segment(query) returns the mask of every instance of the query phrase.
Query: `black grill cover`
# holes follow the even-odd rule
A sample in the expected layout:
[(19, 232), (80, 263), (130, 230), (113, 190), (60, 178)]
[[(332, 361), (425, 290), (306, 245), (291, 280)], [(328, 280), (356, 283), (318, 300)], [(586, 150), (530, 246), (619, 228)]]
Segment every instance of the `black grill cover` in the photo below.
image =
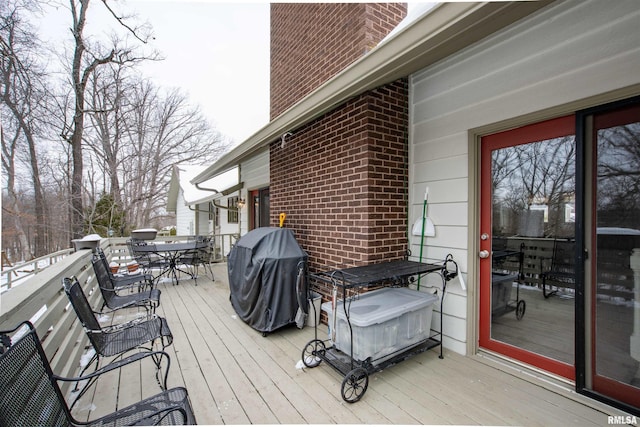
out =
[(291, 229), (272, 227), (261, 227), (253, 230), (241, 237), (229, 253), (228, 260), (228, 269), (231, 303), (238, 316), (256, 330), (265, 333), (295, 322), (298, 305), (296, 293), (296, 284), (299, 262), (307, 262), (307, 253), (299, 246)]

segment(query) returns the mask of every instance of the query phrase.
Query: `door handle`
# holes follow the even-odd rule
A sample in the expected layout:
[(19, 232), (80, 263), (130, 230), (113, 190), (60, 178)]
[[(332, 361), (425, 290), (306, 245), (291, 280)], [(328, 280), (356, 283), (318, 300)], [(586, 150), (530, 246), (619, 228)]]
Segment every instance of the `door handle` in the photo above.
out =
[(484, 259), (488, 258), (490, 254), (489, 251), (485, 250), (481, 250), (478, 255), (479, 255), (480, 258)]

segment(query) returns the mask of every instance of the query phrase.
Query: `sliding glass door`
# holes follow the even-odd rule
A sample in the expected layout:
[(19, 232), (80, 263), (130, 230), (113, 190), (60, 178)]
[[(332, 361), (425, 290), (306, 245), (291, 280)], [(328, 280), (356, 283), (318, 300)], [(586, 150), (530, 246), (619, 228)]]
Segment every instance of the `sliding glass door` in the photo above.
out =
[(579, 116), (579, 125), (585, 128), (587, 192), (590, 196), (585, 198), (586, 214), (589, 234), (586, 239), (588, 252), (594, 255), (587, 271), (590, 285), (585, 296), (586, 314), (589, 321), (585, 325), (585, 346), (592, 349), (585, 356), (585, 365), (588, 371), (585, 380), (586, 388), (636, 407), (640, 407), (640, 185), (640, 102), (626, 102), (593, 110)]

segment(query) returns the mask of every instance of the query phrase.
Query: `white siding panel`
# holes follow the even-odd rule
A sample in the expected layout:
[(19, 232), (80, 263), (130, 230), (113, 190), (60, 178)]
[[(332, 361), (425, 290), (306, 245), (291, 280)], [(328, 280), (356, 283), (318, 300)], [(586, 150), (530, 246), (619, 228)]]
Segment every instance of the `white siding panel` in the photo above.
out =
[(250, 190), (256, 189), (268, 186), (270, 181), (269, 156), (269, 151), (266, 150), (249, 159), (242, 162), (240, 170), (241, 177), (240, 178), (243, 183), (244, 181), (244, 188)]
[[(416, 89), (415, 97), (420, 98), (422, 105), (435, 96), (452, 100), (448, 95), (462, 88), (472, 88), (473, 92), (492, 90), (476, 86), (488, 75), (510, 75), (504, 84), (513, 86), (513, 81), (531, 83), (521, 78), (521, 75), (511, 76), (510, 70), (516, 69), (528, 75), (532, 72), (539, 76), (549, 76), (549, 70), (570, 70), (575, 63), (585, 63), (587, 58), (600, 58), (613, 55), (618, 51), (626, 51), (637, 39), (637, 32), (629, 31), (629, 26), (637, 21), (639, 12), (636, 0), (618, 1), (614, 3), (605, 0), (575, 1), (560, 2), (528, 20), (518, 24), (485, 41), (469, 48), (463, 52), (415, 75)], [(532, 63), (537, 65), (533, 70), (526, 69)], [(546, 59), (562, 59), (559, 61), (550, 61)], [(565, 52), (569, 56), (561, 57)]]
[(464, 177), (448, 179), (414, 181), (414, 184), (412, 185), (411, 200), (422, 209), (426, 187), (429, 187), (429, 207), (436, 203), (449, 203), (464, 202), (468, 201), (468, 179), (466, 175)]
[[(425, 245), (423, 249), (423, 256), (422, 261), (425, 262), (442, 263), (447, 255), (451, 254), (461, 270), (461, 271), (465, 272), (467, 271), (466, 264), (466, 246), (462, 248), (442, 247), (433, 245), (428, 237), (425, 241)], [(418, 261), (420, 253), (419, 239), (410, 247), (411, 253), (410, 259)]]
[[(468, 220), (467, 210), (469, 204), (462, 202), (456, 203), (441, 203), (437, 204), (429, 203), (427, 207), (427, 215), (432, 221), (435, 226), (449, 225), (458, 226), (467, 226)], [(423, 204), (413, 206), (411, 215), (410, 216), (410, 225), (413, 229), (413, 225), (422, 217)]]
[[(443, 317), (444, 330), (443, 332), (445, 337), (457, 342), (462, 343), (466, 343), (466, 319), (449, 315), (446, 311)], [(438, 331), (440, 330), (440, 325), (441, 325), (439, 312), (434, 309), (432, 321), (432, 329)], [(448, 346), (445, 341), (445, 345)]]
[[(445, 314), (451, 316), (458, 318), (465, 319), (467, 316), (466, 310), (460, 308), (466, 303), (466, 298), (460, 295), (452, 293), (447, 293), (444, 299)], [(434, 309), (439, 312), (441, 308), (441, 303), (439, 300)], [(438, 295), (440, 295), (440, 291), (438, 291)]]
[[(466, 155), (468, 147), (465, 139), (466, 137), (466, 133), (459, 133), (461, 134), (448, 135), (438, 140), (430, 140), (426, 143), (418, 145), (413, 145), (412, 157), (415, 161), (415, 163), (420, 163), (443, 158), (457, 156)], [(418, 135), (412, 135), (412, 137), (422, 141), (425, 139), (418, 139)]]
[[(270, 183), (270, 173), (269, 162), (270, 158), (268, 148), (250, 158), (243, 161), (240, 166), (240, 181), (245, 184), (241, 192), (241, 197), (248, 201), (248, 191), (268, 187)], [(249, 224), (248, 222), (249, 218), (248, 209), (249, 203), (240, 211), (241, 215), (240, 234), (243, 235), (248, 231)]]
[[(527, 121), (527, 115), (535, 115), (571, 103), (586, 104), (581, 100), (640, 84), (640, 8), (636, 0), (616, 1), (596, 0), (584, 1), (573, 0), (557, 2), (526, 19), (410, 77), (410, 217), (413, 221), (420, 217), (425, 186), (429, 186), (429, 214), (436, 226), (436, 236), (425, 240), (424, 257), (429, 260), (440, 260), (451, 252), (461, 271), (467, 273), (468, 218), (469, 200), (475, 200), (469, 193), (469, 183), (468, 158), (468, 130), (510, 120)], [(454, 298), (445, 303), (445, 346), (454, 351), (465, 352), (466, 317), (459, 314), (467, 309), (465, 293), (456, 282)], [(417, 259), (420, 240), (418, 236), (411, 236), (412, 259)], [(466, 281), (476, 284), (477, 280), (472, 276)]]
[(418, 127), (413, 139), (423, 141), (446, 137), (454, 130), (461, 131), (482, 125), (489, 120), (497, 121), (637, 83), (640, 63), (640, 33), (634, 28), (640, 20), (640, 11), (636, 2), (615, 2), (615, 7), (608, 8), (609, 2), (598, 0), (592, 2), (569, 2), (548, 10), (531, 23), (524, 23), (511, 28), (499, 36), (482, 43), (423, 72), (414, 78), (415, 88), (412, 120)]
[(189, 235), (194, 233), (194, 228), (195, 226), (194, 221), (195, 219), (193, 211), (189, 210), (185, 203), (185, 202), (182, 190), (180, 190), (177, 198), (176, 209), (176, 229), (177, 235)]
[[(466, 227), (443, 226), (435, 225), (435, 236), (431, 237), (428, 236), (424, 238), (425, 245), (433, 247), (454, 248), (463, 249), (467, 247), (467, 238), (468, 228)], [(412, 253), (419, 254), (420, 236), (412, 236)], [(419, 249), (417, 253), (413, 246), (414, 246)]]
[(416, 164), (414, 168), (414, 178), (416, 182), (438, 181), (451, 179), (455, 178), (466, 177), (468, 168), (468, 159), (466, 154), (461, 156), (452, 157)]
[(209, 234), (212, 230), (210, 230), (209, 223), (209, 217), (208, 213), (209, 205), (207, 202), (202, 204), (198, 204), (197, 208), (200, 212), (194, 212), (198, 220), (197, 233), (201, 235), (205, 235)]

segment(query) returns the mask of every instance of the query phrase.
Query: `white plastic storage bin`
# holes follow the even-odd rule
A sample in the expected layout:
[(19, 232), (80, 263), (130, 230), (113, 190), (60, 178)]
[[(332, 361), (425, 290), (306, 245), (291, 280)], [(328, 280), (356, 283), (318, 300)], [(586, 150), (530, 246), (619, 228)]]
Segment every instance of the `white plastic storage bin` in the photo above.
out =
[[(347, 303), (353, 337), (353, 359), (363, 361), (370, 357), (374, 364), (385, 360), (402, 350), (429, 338), (433, 308), (433, 304), (437, 300), (437, 296), (405, 288), (385, 288), (362, 294), (359, 298)], [(336, 334), (334, 344), (336, 348), (347, 354), (351, 354), (351, 337), (344, 310), (343, 302), (339, 301), (336, 308), (337, 316), (335, 330)], [(322, 304), (322, 310), (327, 313), (329, 321), (329, 328), (333, 328), (332, 319), (332, 306), (330, 301)]]

